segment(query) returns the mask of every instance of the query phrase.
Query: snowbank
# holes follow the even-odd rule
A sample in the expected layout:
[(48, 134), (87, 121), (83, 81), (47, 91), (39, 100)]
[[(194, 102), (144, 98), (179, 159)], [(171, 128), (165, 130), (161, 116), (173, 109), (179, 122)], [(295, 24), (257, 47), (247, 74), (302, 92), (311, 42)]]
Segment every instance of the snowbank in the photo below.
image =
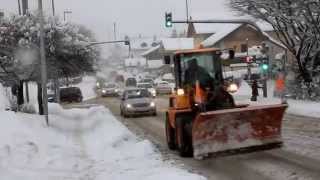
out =
[[(276, 104), (281, 103), (281, 99), (272, 97), (273, 96), (274, 82), (268, 82), (268, 94), (269, 98), (263, 98), (262, 96), (262, 92), (260, 91), (259, 93), (260, 95), (257, 102), (251, 102), (250, 100), (252, 91), (250, 86), (244, 81), (243, 81), (239, 89), (236, 93), (233, 94), (237, 102), (238, 103), (254, 105), (263, 105)], [(287, 113), (291, 114), (296, 115), (311, 117), (320, 118), (320, 103), (318, 102), (314, 102), (298, 100), (293, 100), (289, 99), (288, 101), (289, 107), (287, 111)]]
[(35, 115), (31, 115), (9, 112), (0, 111), (0, 175), (1, 179), (12, 180), (29, 180), (40, 179), (44, 180), (55, 179), (89, 179), (102, 180), (107, 179), (122, 180), (127, 179), (134, 180), (147, 179), (153, 180), (172, 179), (199, 180), (206, 179), (201, 176), (189, 173), (170, 164), (161, 160), (161, 156), (149, 141), (144, 140), (140, 140), (134, 135), (124, 126), (114, 118), (108, 110), (103, 107), (96, 107), (88, 109), (77, 109), (65, 110), (56, 104), (50, 104), (49, 110), (51, 127), (47, 128), (42, 117)]
[(8, 98), (5, 92), (5, 89), (1, 83), (0, 85), (0, 110), (4, 110), (8, 107), (10, 107), (9, 99)]

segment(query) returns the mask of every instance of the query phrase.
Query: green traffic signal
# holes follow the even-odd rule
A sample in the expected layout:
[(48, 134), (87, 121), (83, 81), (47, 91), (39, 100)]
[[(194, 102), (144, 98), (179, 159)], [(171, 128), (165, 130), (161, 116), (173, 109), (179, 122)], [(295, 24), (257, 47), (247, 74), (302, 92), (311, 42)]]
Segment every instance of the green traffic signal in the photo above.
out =
[(269, 67), (268, 64), (262, 64), (262, 69), (264, 70), (268, 70)]
[(166, 19), (165, 26), (168, 28), (172, 27), (172, 13), (166, 13), (165, 16), (165, 21)]

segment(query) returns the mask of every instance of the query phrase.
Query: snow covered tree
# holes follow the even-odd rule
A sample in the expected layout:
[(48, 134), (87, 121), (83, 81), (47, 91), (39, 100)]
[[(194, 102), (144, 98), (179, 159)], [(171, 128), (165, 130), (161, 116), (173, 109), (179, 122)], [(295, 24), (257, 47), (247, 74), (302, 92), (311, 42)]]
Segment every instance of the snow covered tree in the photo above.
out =
[(296, 61), (292, 69), (296, 70), (299, 87), (302, 84), (307, 87), (307, 94), (309, 98), (320, 97), (319, 88), (320, 58), (320, 1), (308, 0), (267, 0), (269, 1), (261, 0), (230, 0), (230, 6), (239, 12), (250, 15), (258, 19), (260, 19), (266, 22), (272, 26), (278, 38), (295, 57)]
[[(69, 77), (78, 76), (85, 72), (94, 72), (94, 66), (99, 55), (99, 51), (94, 47), (88, 46), (90, 42), (94, 41), (93, 33), (84, 26), (59, 21), (57, 18), (45, 18), (45, 24), (44, 28), (45, 38), (45, 46), (49, 79), (58, 79), (64, 77)], [(5, 72), (18, 82), (22, 80), (29, 81), (35, 81), (40, 83), (40, 74), (39, 35), (39, 31), (40, 27), (37, 15), (30, 14), (27, 16), (13, 16), (0, 22), (0, 65)]]

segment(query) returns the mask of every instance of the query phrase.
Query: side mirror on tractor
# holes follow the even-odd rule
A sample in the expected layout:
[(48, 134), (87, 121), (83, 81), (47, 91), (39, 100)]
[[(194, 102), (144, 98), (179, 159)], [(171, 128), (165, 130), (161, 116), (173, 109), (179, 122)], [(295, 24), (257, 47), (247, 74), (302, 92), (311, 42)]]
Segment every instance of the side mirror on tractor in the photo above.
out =
[(235, 51), (230, 49), (229, 52), (229, 59), (234, 59), (235, 57)]

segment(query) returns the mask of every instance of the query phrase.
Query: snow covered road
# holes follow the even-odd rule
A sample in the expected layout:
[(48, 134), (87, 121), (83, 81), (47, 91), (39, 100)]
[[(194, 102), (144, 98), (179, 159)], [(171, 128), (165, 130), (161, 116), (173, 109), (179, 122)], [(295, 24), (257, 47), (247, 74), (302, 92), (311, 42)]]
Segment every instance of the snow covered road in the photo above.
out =
[(109, 179), (118, 180), (128, 179), (133, 180), (147, 179), (154, 180), (171, 179), (202, 180), (206, 178), (190, 173), (182, 169), (176, 167), (168, 162), (163, 162), (161, 155), (149, 141), (139, 139), (113, 117), (109, 111), (103, 107), (95, 107), (88, 109), (75, 109), (65, 110), (56, 104), (51, 104), (50, 109), (50, 119), (51, 127), (47, 128), (42, 118), (36, 115), (16, 114), (12, 112), (0, 112), (1, 116), (0, 139), (0, 179), (7, 180), (101, 180)]
[[(308, 179), (319, 179), (320, 175), (320, 169), (318, 165), (320, 162), (320, 147), (318, 146), (320, 137), (316, 136), (320, 133), (314, 133), (313, 138), (309, 131), (315, 132), (320, 125), (320, 121), (316, 120), (306, 124), (301, 118), (288, 116), (285, 117), (283, 134), (285, 142), (285, 146), (281, 149), (242, 155), (212, 159), (208, 159), (203, 161), (199, 161), (191, 159), (179, 158), (176, 152), (168, 151), (166, 146), (164, 128), (164, 112), (168, 103), (167, 98), (157, 98), (157, 102), (159, 111), (159, 116), (155, 118), (153, 117), (143, 117), (127, 119), (121, 118), (119, 111), (119, 103), (117, 98), (107, 98), (103, 99), (99, 98), (88, 102), (96, 104), (103, 104), (109, 108), (116, 117), (140, 137), (150, 139), (162, 153), (165, 158), (171, 161), (174, 160), (178, 165), (183, 163), (183, 167), (195, 173), (201, 174), (210, 179), (226, 179), (230, 180), (239, 179), (243, 180), (270, 179), (290, 179), (294, 180), (299, 179), (303, 180)], [(299, 132), (307, 133), (306, 138)]]

